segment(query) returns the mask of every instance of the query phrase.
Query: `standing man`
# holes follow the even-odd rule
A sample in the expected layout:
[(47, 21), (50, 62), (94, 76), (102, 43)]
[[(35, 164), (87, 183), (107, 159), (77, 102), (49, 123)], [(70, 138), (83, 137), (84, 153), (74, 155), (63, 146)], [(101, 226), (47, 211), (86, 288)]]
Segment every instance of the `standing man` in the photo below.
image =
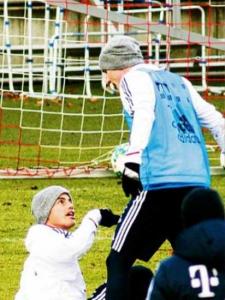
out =
[(125, 300), (128, 274), (130, 268), (136, 259), (148, 261), (167, 238), (173, 247), (175, 239), (182, 228), (180, 209), (184, 197), (193, 189), (197, 187), (206, 188), (210, 187), (210, 169), (204, 140), (200, 127), (208, 127), (221, 150), (221, 161), (224, 165), (225, 143), (225, 121), (220, 113), (210, 104), (203, 100), (188, 80), (151, 64), (145, 64), (142, 55), (139, 44), (134, 38), (126, 36), (118, 36), (111, 39), (102, 50), (99, 59), (99, 65), (106, 79), (106, 85), (113, 84), (119, 91), (130, 132), (129, 148), (127, 152), (124, 172), (122, 178), (122, 186), (126, 196), (131, 198), (121, 218), (116, 230), (110, 253), (107, 259), (107, 268), (108, 274), (106, 300)]

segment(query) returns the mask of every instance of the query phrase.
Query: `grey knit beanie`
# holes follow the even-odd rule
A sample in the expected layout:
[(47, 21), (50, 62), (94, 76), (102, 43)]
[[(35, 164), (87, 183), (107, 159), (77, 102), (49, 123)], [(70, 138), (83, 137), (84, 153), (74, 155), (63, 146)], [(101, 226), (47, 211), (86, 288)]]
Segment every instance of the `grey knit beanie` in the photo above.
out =
[(105, 45), (100, 54), (99, 59), (99, 66), (101, 70), (117, 70), (122, 69), (133, 66), (140, 63), (144, 62), (143, 58), (138, 41), (131, 37), (127, 36), (115, 36)]
[(43, 189), (36, 194), (34, 196), (32, 200), (32, 206), (31, 204), (32, 213), (36, 219), (37, 223), (41, 224), (45, 224), (48, 218), (50, 212), (55, 202), (59, 196), (63, 193), (65, 193), (69, 195), (71, 199), (73, 199), (72, 198), (69, 191), (63, 187), (61, 186), (54, 185)]

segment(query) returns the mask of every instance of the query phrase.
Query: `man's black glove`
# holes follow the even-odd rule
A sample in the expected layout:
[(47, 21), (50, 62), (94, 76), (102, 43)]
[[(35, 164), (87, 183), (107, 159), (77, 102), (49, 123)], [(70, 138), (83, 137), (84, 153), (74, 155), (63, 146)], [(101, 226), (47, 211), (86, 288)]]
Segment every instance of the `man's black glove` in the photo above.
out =
[(140, 165), (136, 163), (127, 162), (129, 163), (125, 163), (125, 166), (122, 177), (122, 187), (124, 192), (127, 197), (131, 196), (132, 198), (136, 198), (137, 195), (142, 191), (142, 187), (141, 183), (139, 179), (139, 173)]
[(100, 225), (106, 227), (110, 227), (117, 224), (120, 217), (119, 215), (112, 214), (114, 213), (109, 209), (100, 209), (100, 211), (102, 218), (100, 222)]

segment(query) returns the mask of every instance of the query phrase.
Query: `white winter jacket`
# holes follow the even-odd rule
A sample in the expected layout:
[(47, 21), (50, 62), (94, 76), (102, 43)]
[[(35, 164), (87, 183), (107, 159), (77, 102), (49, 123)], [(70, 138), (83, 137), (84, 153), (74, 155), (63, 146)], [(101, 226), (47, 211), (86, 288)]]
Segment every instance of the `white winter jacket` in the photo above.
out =
[(91, 246), (93, 242), (97, 227), (101, 219), (100, 211), (96, 209), (87, 213), (78, 229), (71, 233), (61, 229), (52, 228), (45, 225), (33, 225), (29, 230), (25, 242), (29, 255), (25, 262), (21, 278), (19, 291), (16, 295), (15, 300), (86, 300), (86, 289), (84, 280), (78, 262), (79, 257), (85, 253)]

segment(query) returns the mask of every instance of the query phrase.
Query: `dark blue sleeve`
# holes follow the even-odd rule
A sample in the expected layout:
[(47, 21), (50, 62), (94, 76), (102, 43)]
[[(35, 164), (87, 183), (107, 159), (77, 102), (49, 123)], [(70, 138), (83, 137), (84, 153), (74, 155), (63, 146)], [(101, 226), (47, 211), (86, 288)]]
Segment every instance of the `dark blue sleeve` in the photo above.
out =
[(161, 263), (155, 275), (149, 288), (147, 300), (174, 300), (175, 295), (171, 289), (170, 285), (171, 281), (171, 278), (168, 278), (168, 276), (167, 267), (165, 263)]

